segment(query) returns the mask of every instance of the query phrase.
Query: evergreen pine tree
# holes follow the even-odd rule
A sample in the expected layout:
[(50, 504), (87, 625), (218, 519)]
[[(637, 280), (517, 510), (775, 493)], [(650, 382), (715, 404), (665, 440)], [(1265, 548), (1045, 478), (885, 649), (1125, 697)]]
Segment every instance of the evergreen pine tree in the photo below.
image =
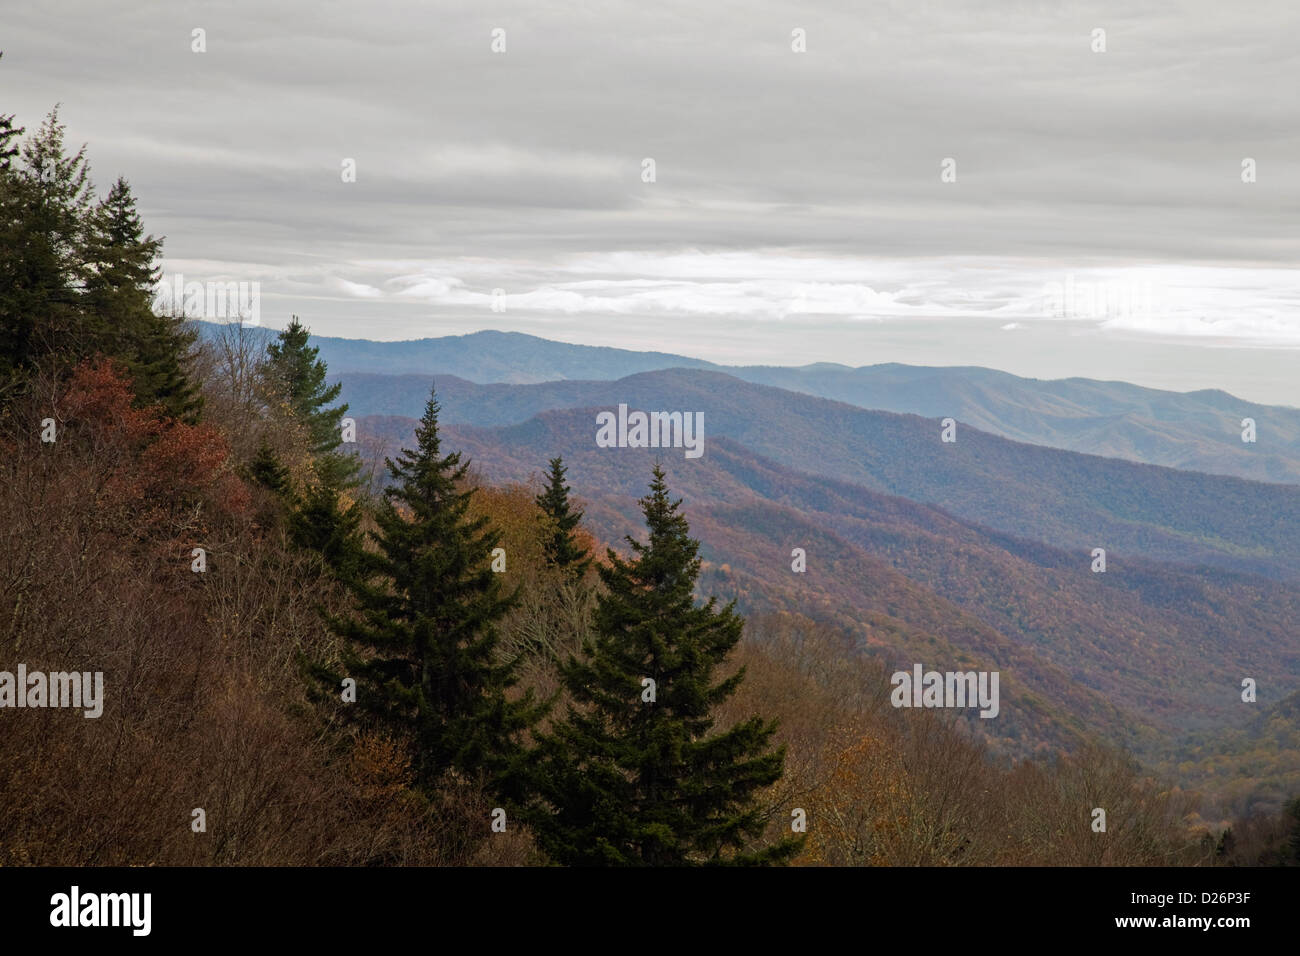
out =
[(361, 510), (359, 502), (350, 500), (347, 493), (358, 486), (359, 458), (353, 453), (343, 453), (338, 450), (342, 443), (340, 425), (348, 406), (327, 407), (341, 392), (341, 382), (327, 387), (327, 365), (318, 358), (319, 349), (309, 345), (309, 332), (294, 315), (290, 323), (268, 347), (266, 375), (274, 391), (286, 400), (295, 418), (306, 425), (315, 480), (307, 482), (305, 489), (293, 498), (289, 524), (290, 536), (296, 545), (318, 551), (338, 576), (346, 581), (360, 571), (364, 550), (360, 530)]
[(18, 385), (24, 373), (45, 356), (58, 353), (68, 362), (101, 352), (124, 361), (132, 375), (139, 400), (163, 405), (171, 414), (193, 420), (199, 408), (198, 393), (183, 369), (196, 335), (176, 320), (154, 315), (151, 302), (161, 241), (145, 235), (128, 184), (119, 178), (104, 201), (95, 206), (84, 145), (76, 154), (67, 155), (57, 107), (33, 137), (18, 148), (15, 141), (24, 130), (14, 127), (12, 116), (0, 116), (0, 393)]
[(376, 513), (378, 553), (368, 554), (366, 572), (348, 583), (358, 602), (360, 617), (332, 620), (333, 627), (349, 642), (345, 658), (348, 676), (358, 679), (358, 703), (390, 733), (412, 739), (418, 785), (428, 788), (450, 767), (471, 774), (481, 771), (500, 782), (519, 751), (518, 734), (537, 717), (531, 693), (516, 701), (507, 701), (507, 691), (515, 682), (511, 667), (497, 662), (497, 623), (514, 603), (490, 568), (491, 552), (499, 540), (485, 519), (468, 516), (473, 489), (460, 490), (468, 465), (457, 452), (443, 455), (438, 431), (436, 398), (431, 395), (416, 434), (418, 446), (387, 462), (394, 484), (385, 491)]
[(524, 811), (543, 850), (557, 863), (572, 865), (769, 864), (787, 862), (802, 841), (788, 838), (749, 854), (743, 848), (765, 828), (762, 812), (755, 803), (756, 791), (777, 781), (783, 773), (784, 749), (769, 749), (775, 725), (756, 717), (714, 734), (712, 710), (736, 690), (744, 671), (719, 681), (714, 673), (741, 636), (743, 623), (731, 604), (719, 609), (714, 598), (697, 606), (693, 593), (701, 562), (679, 502), (670, 502), (664, 472), (656, 465), (649, 495), (640, 502), (650, 535), (645, 545), (628, 538), (634, 557), (626, 562), (611, 550), (599, 573), (605, 586), (596, 611), (594, 633), (583, 657), (569, 661), (562, 669), (562, 680), (572, 699), (567, 715), (541, 741), (530, 763), (534, 802)]
[(0, 114), (0, 398), (4, 397), (17, 383), (18, 374), (25, 364), (22, 354), (30, 333), (30, 317), (21, 317), (14, 301), (18, 283), (22, 274), (22, 222), (25, 214), (21, 175), (13, 166), (13, 160), (19, 153), (18, 140), (25, 132), (25, 128), (15, 126), (13, 114)]
[(263, 440), (248, 468), (249, 477), (255, 482), (265, 487), (277, 495), (285, 495), (290, 487), (289, 473), (287, 468), (281, 463), (267, 441)]
[[(24, 128), (14, 126), (15, 114), (0, 114), (0, 172), (10, 170), (12, 166), (12, 159), (18, 155), (18, 147), (15, 141), (25, 132)], [(3, 59), (3, 51), (0, 51), (0, 59)]]
[(347, 582), (355, 579), (362, 570), (366, 560), (361, 529), (362, 508), (359, 501), (345, 502), (341, 491), (323, 483), (309, 486), (294, 502), (288, 518), (288, 526), (291, 539), (297, 546), (317, 552), (340, 580)]
[[(5, 388), (43, 356), (56, 352), (76, 356), (90, 355), (95, 345), (92, 329), (85, 323), (80, 294), (85, 280), (84, 252), (93, 192), (84, 147), (71, 157), (64, 150), (64, 130), (55, 108), (34, 136), (23, 142), (18, 166), (8, 162), (0, 178), (0, 339), (0, 385)], [(10, 153), (12, 134), (5, 139), (4, 150)]]
[(87, 255), (90, 267), (85, 290), (88, 303), (120, 339), (128, 339), (136, 330), (142, 313), (152, 313), (150, 306), (153, 289), (160, 276), (156, 264), (162, 250), (162, 240), (146, 235), (128, 183), (120, 177), (112, 186), (107, 196), (96, 206), (90, 220)]
[(163, 240), (146, 235), (128, 183), (120, 177), (92, 214), (87, 245), (88, 273), (85, 284), (85, 305), (93, 315), (97, 330), (96, 349), (123, 358), (131, 372), (138, 400), (146, 404), (160, 404), (175, 417), (194, 420), (201, 405), (198, 391), (185, 372), (186, 361), (198, 334), (179, 317), (157, 314), (153, 307), (154, 290), (161, 276), (157, 264)]
[(293, 316), (291, 322), (268, 347), (267, 375), (274, 390), (287, 401), (293, 413), (307, 428), (317, 477), (327, 486), (335, 488), (355, 487), (360, 464), (356, 454), (339, 452), (341, 441), (340, 424), (349, 406), (327, 407), (340, 395), (341, 383), (326, 385), (327, 367), (318, 357), (318, 348), (309, 345), (310, 332)]
[(544, 552), (548, 565), (571, 572), (574, 577), (581, 577), (591, 563), (591, 555), (574, 539), (573, 532), (583, 518), (583, 512), (572, 510), (569, 498), (570, 489), (565, 483), (564, 479), (567, 469), (563, 466), (562, 457), (550, 458), (546, 489), (534, 499), (543, 513)]

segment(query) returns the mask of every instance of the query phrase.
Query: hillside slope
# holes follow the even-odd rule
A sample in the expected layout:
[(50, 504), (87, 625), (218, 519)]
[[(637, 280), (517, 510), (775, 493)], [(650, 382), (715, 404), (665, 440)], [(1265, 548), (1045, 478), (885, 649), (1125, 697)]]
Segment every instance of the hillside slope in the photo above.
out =
[[(573, 382), (526, 386), (480, 386), (440, 377), (439, 396), (447, 423), (498, 424), (546, 409), (583, 408), (587, 425), (574, 424), (574, 440), (594, 444), (596, 411), (626, 404), (632, 409), (703, 412), (706, 455), (714, 439), (725, 436), (785, 467), (936, 505), (964, 519), (1076, 554), (1085, 564), (1093, 548), (1105, 548), (1112, 562), (1131, 555), (1192, 565), (1204, 564), (1291, 580), (1300, 577), (1300, 487), (1253, 482), (1064, 451), (1010, 441), (959, 423), (956, 443), (943, 443), (939, 420), (870, 410), (742, 381), (717, 372), (679, 369), (634, 375), (614, 382)], [(538, 420), (529, 418), (508, 434), (523, 441)]]

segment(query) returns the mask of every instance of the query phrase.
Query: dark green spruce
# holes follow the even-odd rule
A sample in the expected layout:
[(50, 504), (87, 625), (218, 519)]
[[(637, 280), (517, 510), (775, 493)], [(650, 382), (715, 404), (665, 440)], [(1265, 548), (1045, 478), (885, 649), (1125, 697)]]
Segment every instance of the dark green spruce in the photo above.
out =
[(462, 486), (468, 465), (458, 453), (443, 454), (438, 431), (438, 404), (432, 394), (416, 432), (417, 447), (387, 462), (393, 481), (376, 508), (375, 553), (369, 555), (366, 573), (351, 583), (360, 612), (356, 618), (331, 620), (339, 634), (347, 639), (346, 675), (358, 679), (358, 706), (389, 733), (413, 741), (417, 784), (428, 789), (450, 768), (500, 784), (513, 758), (520, 754), (519, 736), (538, 714), (530, 694), (512, 702), (507, 694), (516, 681), (510, 666), (499, 663), (497, 624), (515, 602), (489, 567), (498, 536), (483, 518), (472, 518), (469, 512), (473, 491)]
[(186, 372), (196, 333), (180, 318), (156, 314), (153, 303), (162, 240), (145, 234), (129, 185), (119, 178), (102, 201), (96, 202), (84, 147), (70, 155), (64, 144), (65, 129), (55, 109), (36, 132), (18, 145), (23, 128), (15, 126), (11, 115), (0, 116), (0, 401), (23, 388), (26, 378), (42, 362), (62, 369), (99, 353), (120, 360), (130, 371), (139, 403), (160, 406), (172, 416), (195, 420), (200, 407), (199, 391)]
[(565, 483), (566, 470), (561, 457), (550, 459), (546, 488), (534, 499), (542, 512), (544, 553), (549, 566), (567, 571), (580, 578), (589, 566), (592, 560), (586, 549), (575, 540), (574, 533), (584, 513), (573, 509), (569, 498), (570, 488)]
[(329, 406), (341, 392), (341, 383), (327, 385), (327, 366), (318, 356), (319, 349), (309, 345), (310, 333), (294, 315), (290, 323), (268, 347), (265, 374), (273, 394), (286, 403), (294, 419), (303, 423), (307, 430), (314, 475), (297, 494), (285, 493), (290, 506), (288, 524), (291, 539), (297, 546), (317, 551), (340, 578), (346, 579), (358, 573), (364, 556), (359, 526), (362, 515), (360, 502), (347, 495), (358, 487), (360, 462), (356, 453), (339, 451), (342, 445), (341, 424), (348, 405)]
[[(81, 292), (86, 277), (85, 244), (94, 195), (84, 148), (69, 156), (64, 149), (64, 129), (55, 110), (36, 133), (23, 141), (15, 163), (9, 160), (0, 171), (0, 337), (0, 376), (6, 389), (12, 388), (46, 356), (59, 355), (73, 360), (94, 353), (97, 341), (82, 309)], [(13, 150), (12, 136), (5, 137), (4, 152)]]
[[(670, 502), (664, 472), (656, 465), (649, 495), (640, 500), (649, 535), (645, 545), (628, 538), (633, 554), (625, 561), (611, 550), (599, 573), (605, 586), (596, 611), (594, 633), (583, 656), (564, 665), (561, 677), (572, 701), (567, 713), (541, 740), (531, 763), (535, 801), (525, 813), (542, 849), (555, 862), (566, 865), (755, 865), (787, 863), (802, 841), (786, 838), (761, 848), (754, 845), (766, 826), (757, 793), (783, 776), (784, 750), (771, 748), (775, 724), (756, 717), (714, 733), (714, 709), (738, 688), (744, 671), (722, 680), (715, 673), (740, 638), (744, 623), (731, 604), (718, 608), (715, 597), (698, 606), (693, 594), (701, 563), (679, 501)], [(654, 680), (654, 701), (649, 703), (647, 680)]]
[(84, 290), (84, 304), (94, 318), (96, 350), (123, 358), (131, 374), (139, 402), (160, 405), (172, 416), (195, 421), (201, 405), (198, 390), (187, 375), (185, 364), (197, 337), (197, 331), (181, 317), (156, 313), (152, 299), (161, 274), (156, 265), (162, 249), (162, 240), (146, 234), (128, 183), (120, 177), (90, 215), (86, 253), (88, 267)]
[(278, 495), (284, 495), (288, 493), (290, 486), (289, 470), (281, 463), (267, 441), (263, 439), (248, 467), (248, 478)]
[(309, 345), (310, 333), (294, 315), (290, 323), (267, 348), (266, 377), (274, 393), (287, 403), (294, 417), (306, 427), (318, 477), (328, 486), (341, 489), (355, 486), (360, 463), (355, 454), (338, 450), (342, 444), (341, 423), (348, 409), (347, 404), (329, 407), (341, 393), (342, 383), (327, 384), (327, 367), (318, 357), (318, 348)]

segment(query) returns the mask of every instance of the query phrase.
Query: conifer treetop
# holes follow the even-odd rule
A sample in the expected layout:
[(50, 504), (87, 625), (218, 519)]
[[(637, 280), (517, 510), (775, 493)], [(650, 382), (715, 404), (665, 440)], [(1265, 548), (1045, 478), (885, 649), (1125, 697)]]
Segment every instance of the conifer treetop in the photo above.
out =
[(744, 625), (731, 603), (719, 608), (715, 597), (697, 605), (694, 592), (701, 562), (679, 500), (670, 499), (665, 472), (656, 464), (648, 493), (640, 502), (649, 535), (645, 544), (628, 537), (633, 554), (626, 559), (609, 549), (609, 564), (599, 568), (605, 588), (599, 599), (592, 634), (583, 654), (563, 664), (560, 676), (572, 702), (567, 712), (540, 741), (529, 781), (536, 799), (525, 812), (541, 847), (556, 862), (569, 865), (755, 865), (787, 862), (802, 843), (792, 837), (759, 844), (767, 821), (758, 795), (783, 775), (784, 749), (770, 746), (776, 725), (757, 716), (715, 733), (715, 708), (737, 690), (745, 671), (720, 679), (715, 673), (739, 640)]
[(432, 392), (416, 434), (416, 447), (387, 460), (393, 484), (386, 489), (375, 514), (374, 551), (367, 556), (365, 572), (347, 580), (360, 608), (359, 618), (333, 620), (336, 631), (349, 640), (348, 663), (361, 688), (359, 700), (389, 732), (412, 742), (419, 785), (430, 788), (442, 773), (453, 768), (464, 773), (483, 772), (500, 784), (521, 750), (518, 735), (538, 717), (531, 691), (518, 698), (506, 695), (516, 681), (512, 665), (498, 659), (498, 623), (516, 602), (517, 592), (508, 593), (491, 567), (491, 553), (500, 537), (485, 516), (473, 517), (469, 511), (474, 489), (463, 482), (469, 463), (457, 452), (443, 455), (438, 430), (438, 404)]
[(324, 484), (342, 488), (356, 486), (361, 463), (354, 453), (339, 451), (342, 442), (341, 425), (349, 406), (345, 403), (331, 407), (341, 393), (342, 383), (327, 384), (327, 366), (319, 357), (319, 348), (310, 345), (310, 332), (295, 314), (288, 325), (267, 347), (267, 374), (273, 387), (287, 403), (295, 418), (304, 423), (308, 431), (316, 471)]
[(535, 500), (543, 515), (543, 544), (545, 557), (549, 565), (568, 571), (580, 578), (593, 560), (585, 548), (576, 541), (573, 533), (581, 521), (583, 512), (572, 507), (569, 487), (565, 482), (566, 469), (561, 457), (550, 458), (546, 486)]

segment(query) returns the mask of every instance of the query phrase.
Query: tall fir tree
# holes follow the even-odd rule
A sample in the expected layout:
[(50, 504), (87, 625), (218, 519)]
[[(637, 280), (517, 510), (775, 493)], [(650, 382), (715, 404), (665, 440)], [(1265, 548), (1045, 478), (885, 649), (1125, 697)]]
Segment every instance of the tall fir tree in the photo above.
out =
[(18, 378), (26, 363), (23, 354), (30, 336), (30, 316), (23, 316), (15, 294), (23, 273), (22, 252), (25, 193), (20, 171), (14, 167), (14, 160), (19, 154), (19, 141), (26, 128), (14, 125), (14, 114), (0, 114), (0, 402), (18, 383)]
[(339, 451), (342, 444), (341, 423), (348, 406), (327, 407), (340, 395), (341, 383), (327, 385), (328, 366), (318, 357), (319, 349), (309, 345), (310, 332), (293, 316), (290, 323), (268, 347), (265, 374), (273, 391), (287, 403), (293, 416), (306, 427), (314, 477), (298, 492), (286, 492), (291, 507), (288, 526), (294, 544), (318, 552), (340, 579), (348, 580), (360, 571), (364, 548), (360, 532), (361, 504), (349, 495), (359, 484), (360, 459), (353, 453)]
[[(14, 125), (15, 114), (0, 114), (0, 172), (12, 169), (12, 159), (18, 155), (17, 139), (23, 135), (25, 129)], [(0, 60), (3, 60), (3, 51), (0, 51)]]
[(550, 459), (546, 488), (534, 499), (542, 512), (544, 554), (548, 565), (569, 572), (575, 577), (582, 577), (592, 560), (585, 547), (577, 542), (573, 533), (583, 517), (583, 512), (573, 509), (569, 498), (570, 488), (565, 482), (566, 469), (561, 457)]
[(524, 812), (541, 847), (556, 862), (569, 865), (758, 865), (784, 863), (800, 848), (801, 839), (785, 838), (758, 850), (745, 850), (766, 826), (756, 793), (783, 775), (784, 749), (770, 749), (775, 724), (756, 717), (714, 734), (713, 710), (736, 690), (744, 674), (718, 680), (714, 673), (742, 635), (743, 623), (731, 604), (719, 609), (714, 598), (698, 606), (693, 594), (701, 563), (679, 501), (670, 501), (664, 472), (656, 465), (649, 495), (640, 501), (649, 533), (646, 545), (628, 538), (634, 556), (626, 561), (609, 549), (608, 564), (598, 569), (605, 588), (596, 611), (594, 633), (583, 655), (562, 667), (562, 681), (572, 700), (566, 715), (540, 741), (530, 763), (533, 800)]
[(184, 369), (196, 335), (181, 321), (155, 314), (151, 305), (162, 241), (145, 234), (128, 184), (119, 178), (103, 201), (95, 205), (84, 147), (69, 156), (57, 107), (20, 150), (14, 142), (23, 129), (14, 127), (11, 116), (0, 117), (0, 394), (20, 385), (23, 375), (45, 356), (58, 355), (64, 364), (99, 353), (123, 360), (131, 373), (138, 399), (145, 404), (160, 404), (171, 414), (194, 421), (200, 406), (198, 390), (189, 380)]
[(417, 447), (387, 462), (394, 484), (386, 489), (375, 515), (377, 552), (368, 554), (366, 571), (349, 582), (359, 609), (359, 616), (330, 619), (337, 632), (349, 642), (345, 649), (346, 674), (358, 680), (358, 704), (392, 734), (412, 740), (417, 784), (429, 788), (450, 767), (471, 775), (482, 773), (502, 787), (520, 751), (519, 736), (538, 716), (531, 692), (513, 701), (506, 694), (516, 681), (511, 666), (497, 661), (497, 624), (514, 604), (515, 594), (506, 594), (489, 564), (499, 538), (484, 519), (469, 516), (473, 489), (461, 490), (468, 465), (458, 453), (442, 454), (436, 397), (432, 393), (416, 433)]
[(356, 455), (339, 451), (342, 442), (341, 422), (348, 409), (347, 404), (329, 407), (338, 397), (342, 387), (341, 383), (326, 385), (327, 367), (318, 357), (319, 349), (309, 345), (310, 333), (294, 315), (290, 323), (267, 348), (266, 374), (273, 389), (287, 402), (295, 417), (303, 422), (308, 431), (311, 453), (318, 478), (329, 487), (338, 488), (356, 487), (360, 462)]
[(132, 375), (137, 397), (142, 403), (161, 405), (172, 416), (195, 421), (201, 405), (199, 392), (186, 373), (186, 363), (197, 337), (197, 330), (181, 317), (157, 313), (153, 304), (154, 292), (161, 275), (157, 262), (162, 250), (162, 239), (146, 234), (128, 183), (120, 177), (91, 215), (86, 254), (88, 269), (83, 300), (96, 321), (96, 349), (124, 359)]
[[(64, 146), (64, 125), (59, 122), (57, 106), (34, 135), (23, 141), (16, 165), (10, 159), (0, 178), (0, 340), (0, 379), (6, 388), (44, 356), (57, 352), (77, 358), (94, 352), (94, 329), (86, 321), (80, 294), (86, 277), (85, 248), (93, 194), (84, 147), (70, 156)], [(12, 149), (12, 128), (3, 148), (8, 152)]]

